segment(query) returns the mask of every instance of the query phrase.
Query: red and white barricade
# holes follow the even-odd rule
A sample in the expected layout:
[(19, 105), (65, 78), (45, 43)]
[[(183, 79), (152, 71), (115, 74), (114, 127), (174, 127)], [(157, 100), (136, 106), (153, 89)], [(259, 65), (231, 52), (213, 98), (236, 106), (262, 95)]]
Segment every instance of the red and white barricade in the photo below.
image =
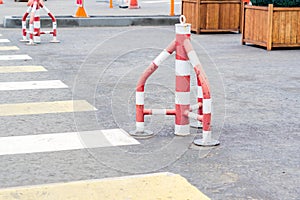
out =
[[(144, 121), (144, 117), (147, 115), (155, 115), (159, 114), (166, 115), (175, 115), (175, 135), (185, 136), (190, 134), (190, 118), (195, 119), (199, 122), (199, 125), (203, 124), (203, 135), (202, 139), (195, 139), (194, 144), (202, 146), (211, 146), (218, 145), (219, 141), (212, 139), (211, 132), (211, 111), (212, 104), (209, 85), (206, 75), (197, 56), (195, 51), (194, 51), (190, 41), (191, 25), (185, 23), (185, 16), (180, 16), (180, 24), (176, 24), (176, 39), (170, 43), (168, 47), (153, 61), (143, 73), (138, 82), (136, 90), (136, 130), (129, 133), (133, 136), (140, 137), (149, 137), (154, 134), (150, 131), (145, 130)], [(158, 69), (159, 65), (171, 55), (176, 50), (176, 57), (175, 68), (176, 74), (175, 97), (175, 109), (144, 109), (144, 99), (145, 85), (148, 78)], [(190, 103), (190, 67), (191, 63), (193, 67), (197, 78), (198, 92), (197, 96), (198, 104), (191, 106)], [(197, 110), (197, 114), (192, 112), (193, 110)]]
[[(52, 34), (53, 38), (50, 42), (53, 43), (59, 43), (59, 42), (56, 37), (57, 37), (57, 24), (56, 19), (49, 9), (44, 5), (42, 0), (32, 0), (28, 2), (28, 6), (27, 10), (23, 16), (22, 21), (22, 39), (19, 41), (25, 42), (29, 41), (30, 42), (26, 44), (31, 45), (33, 45), (41, 42), (40, 35), (43, 34)], [(40, 11), (41, 7), (46, 12), (51, 19), (52, 21), (52, 31), (42, 31), (40, 30), (41, 26), (40, 21)], [(27, 38), (27, 34), (26, 21), (29, 14), (30, 14), (29, 27), (29, 32), (28, 30), (29, 36), (29, 40)]]

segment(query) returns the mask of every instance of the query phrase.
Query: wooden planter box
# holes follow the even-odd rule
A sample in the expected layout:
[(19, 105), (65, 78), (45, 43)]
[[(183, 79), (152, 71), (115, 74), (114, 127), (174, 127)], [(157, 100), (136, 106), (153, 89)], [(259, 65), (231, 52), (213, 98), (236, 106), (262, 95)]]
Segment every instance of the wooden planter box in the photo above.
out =
[(182, 14), (185, 15), (187, 23), (191, 23), (192, 27), (192, 31), (197, 33), (204, 32), (226, 32), (235, 31), (240, 32), (241, 16), (241, 7), (242, 5), (241, 0), (182, 0)]
[(275, 7), (271, 4), (268, 6), (253, 6), (247, 5), (243, 6), (242, 25), (242, 44), (250, 43), (266, 47), (269, 51), (274, 47), (300, 47), (300, 7)]

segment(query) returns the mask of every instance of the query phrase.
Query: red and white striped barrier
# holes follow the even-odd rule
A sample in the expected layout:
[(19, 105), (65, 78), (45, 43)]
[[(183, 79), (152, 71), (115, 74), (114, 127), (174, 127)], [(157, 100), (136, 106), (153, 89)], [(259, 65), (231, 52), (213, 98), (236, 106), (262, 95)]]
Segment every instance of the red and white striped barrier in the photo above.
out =
[[(56, 37), (57, 37), (57, 25), (56, 20), (54, 16), (46, 6), (44, 5), (42, 0), (33, 0), (28, 2), (28, 7), (22, 19), (22, 39), (19, 41), (25, 42), (23, 41), (28, 41), (30, 42), (26, 44), (30, 45), (34, 45), (41, 42), (40, 35), (43, 34), (53, 34), (53, 39), (49, 42), (55, 43), (59, 43), (59, 42)], [(41, 27), (40, 22), (40, 8), (43, 8), (50, 18), (51, 18), (52, 22), (52, 31), (41, 31), (40, 28)], [(29, 29), (28, 34), (29, 32), (29, 40), (27, 38), (27, 36), (26, 21), (29, 14), (30, 14)]]
[(168, 109), (151, 109), (145, 110), (144, 107), (144, 90), (145, 84), (148, 78), (156, 71), (160, 64), (170, 56), (175, 50), (175, 40), (173, 40), (166, 49), (159, 54), (148, 67), (143, 73), (138, 82), (136, 90), (136, 130), (129, 133), (131, 134), (131, 135), (139, 137), (147, 137), (152, 135), (153, 133), (150, 131), (146, 131), (144, 127), (144, 116), (147, 115), (163, 114), (170, 115), (175, 115), (176, 110)]
[[(184, 136), (190, 134), (190, 125), (189, 118), (195, 119), (203, 124), (203, 135), (202, 139), (197, 139), (193, 142), (197, 145), (206, 146), (211, 146), (218, 145), (219, 141), (212, 139), (211, 132), (211, 110), (212, 104), (208, 80), (199, 60), (190, 42), (191, 25), (185, 23), (185, 16), (180, 16), (180, 24), (176, 24), (176, 39), (170, 43), (170, 44), (148, 67), (143, 73), (138, 82), (136, 90), (136, 130), (129, 133), (137, 137), (148, 137), (154, 134), (150, 131), (145, 131), (144, 120), (145, 115), (175, 115), (175, 135)], [(144, 90), (147, 79), (155, 72), (160, 64), (170, 55), (174, 52), (176, 50), (176, 58), (175, 67), (176, 75), (175, 98), (175, 109), (144, 109)], [(198, 92), (197, 96), (198, 104), (191, 106), (190, 103), (190, 67), (191, 63), (194, 68), (197, 78)], [(195, 108), (197, 110), (197, 114), (192, 112)]]

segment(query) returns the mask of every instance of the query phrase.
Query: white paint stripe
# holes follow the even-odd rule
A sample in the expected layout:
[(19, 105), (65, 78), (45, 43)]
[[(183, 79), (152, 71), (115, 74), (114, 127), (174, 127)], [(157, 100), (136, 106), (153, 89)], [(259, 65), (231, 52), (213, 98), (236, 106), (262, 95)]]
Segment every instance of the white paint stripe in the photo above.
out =
[(0, 66), (0, 73), (13, 73), (30, 72), (39, 72), (48, 71), (42, 66)]
[(22, 29), (26, 29), (26, 21), (22, 21)]
[(175, 104), (186, 105), (190, 104), (190, 92), (175, 92)]
[(109, 142), (110, 142), (112, 146), (119, 146), (126, 145), (141, 144), (138, 141), (133, 138), (125, 131), (121, 129), (112, 129), (110, 130), (103, 130), (101, 131)]
[(197, 97), (199, 98), (203, 98), (203, 91), (202, 86), (198, 86), (197, 89)]
[(142, 131), (140, 132), (144, 131), (144, 122), (136, 122), (136, 127), (137, 131)]
[(195, 51), (193, 50), (189, 52), (188, 55), (190, 61), (193, 67), (198, 66), (196, 65), (201, 65), (200, 61)]
[(18, 50), (20, 49), (16, 46), (0, 46), (0, 51), (9, 51), (14, 50)]
[(51, 80), (47, 81), (35, 81), (17, 82), (0, 82), (0, 91), (19, 90), (42, 89), (46, 89), (57, 88), (55, 89), (62, 88), (67, 88), (69, 87), (59, 80)]
[(86, 101), (82, 100), (73, 100), (75, 101), (69, 100), (71, 101), (65, 101), (43, 102), (26, 103), (12, 104), (0, 104), (0, 116), (6, 116), (27, 115), (46, 114), (55, 113), (78, 112), (89, 111), (93, 111), (98, 110)]
[(177, 77), (178, 76), (186, 76), (190, 75), (190, 66), (191, 66), (189, 61), (180, 60), (176, 60), (175, 63), (175, 68)]
[[(0, 137), (0, 155), (25, 154), (29, 153), (46, 152), (60, 151), (67, 150), (74, 150), (78, 149), (91, 148), (127, 145), (135, 145), (140, 143), (133, 138), (128, 135), (124, 130), (120, 129), (113, 129), (111, 130), (101, 130), (81, 132), (57, 133), (52, 134), (32, 135), (20, 136), (4, 137)], [(94, 141), (92, 145), (89, 145), (90, 141)]]
[(26, 55), (0, 55), (0, 59), (1, 61), (6, 60), (28, 60), (32, 59), (30, 56)]
[(210, 114), (212, 111), (212, 100), (210, 99), (203, 99), (203, 114)]
[[(0, 43), (9, 43), (10, 41), (11, 40), (5, 39), (0, 39)], [(1, 36), (1, 35), (0, 34), (0, 36)]]
[(1, 34), (0, 34), (1, 37), (3, 35)]
[(191, 24), (175, 24), (176, 34), (190, 34), (191, 32)]
[(144, 105), (144, 92), (136, 92), (136, 105)]
[(156, 59), (152, 62), (156, 65), (159, 66), (162, 62), (166, 60), (170, 54), (165, 50), (161, 52), (160, 55), (156, 57)]
[(175, 135), (186, 136), (184, 135), (189, 135), (190, 133), (190, 126), (188, 125), (179, 125), (175, 124)]
[(34, 21), (34, 28), (40, 28), (40, 21)]
[(47, 14), (51, 12), (50, 11), (45, 5), (43, 8), (44, 10)]
[(204, 143), (209, 142), (211, 142), (212, 138), (211, 135), (211, 131), (204, 131), (203, 129), (203, 139)]
[(166, 109), (152, 109), (152, 115), (166, 115)]

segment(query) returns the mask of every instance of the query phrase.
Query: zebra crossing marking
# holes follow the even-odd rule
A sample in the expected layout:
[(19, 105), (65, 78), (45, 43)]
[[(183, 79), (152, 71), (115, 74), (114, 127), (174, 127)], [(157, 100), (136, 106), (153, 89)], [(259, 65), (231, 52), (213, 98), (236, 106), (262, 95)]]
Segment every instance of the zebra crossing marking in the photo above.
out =
[(64, 101), (42, 102), (25, 103), (9, 104), (0, 104), (0, 116), (6, 116), (27, 115), (46, 114), (59, 113), (78, 112), (89, 111), (93, 111), (98, 110), (86, 101), (84, 100), (70, 100), (68, 101)]
[(57, 80), (50, 80), (46, 81), (34, 81), (16, 82), (0, 82), (0, 91), (19, 90), (23, 90), (40, 89), (52, 89), (67, 88), (69, 87), (62, 82), (63, 81)]
[(20, 49), (16, 46), (0, 46), (0, 51), (7, 51), (18, 50)]
[[(0, 39), (0, 43), (9, 43), (10, 41), (11, 40), (5, 39)], [(0, 36), (2, 36), (1, 33)]]
[(131, 137), (128, 133), (121, 129), (111, 129), (107, 130), (101, 130), (78, 132), (56, 133), (49, 134), (31, 135), (20, 136), (0, 137), (0, 155), (4, 155), (25, 154), (33, 153), (52, 152), (70, 150), (75, 150), (89, 148), (108, 147), (113, 146), (136, 145), (140, 144), (138, 141)]
[(42, 66), (0, 66), (0, 73), (14, 73), (31, 72), (44, 72), (48, 70), (46, 69)]
[(69, 200), (73, 199), (106, 200), (118, 199), (127, 200), (149, 200), (160, 199), (164, 200), (168, 199), (177, 200), (209, 200), (211, 199), (194, 186), (185, 178), (180, 175), (167, 172), (163, 172), (159, 173), (145, 174), (130, 176), (90, 180), (86, 180), (61, 183), (46, 184), (42, 185), (17, 187), (13, 188), (5, 188), (0, 190), (0, 199), (12, 200), (19, 199), (60, 199)]
[(28, 55), (0, 55), (0, 61), (11, 60), (31, 60), (32, 58)]

